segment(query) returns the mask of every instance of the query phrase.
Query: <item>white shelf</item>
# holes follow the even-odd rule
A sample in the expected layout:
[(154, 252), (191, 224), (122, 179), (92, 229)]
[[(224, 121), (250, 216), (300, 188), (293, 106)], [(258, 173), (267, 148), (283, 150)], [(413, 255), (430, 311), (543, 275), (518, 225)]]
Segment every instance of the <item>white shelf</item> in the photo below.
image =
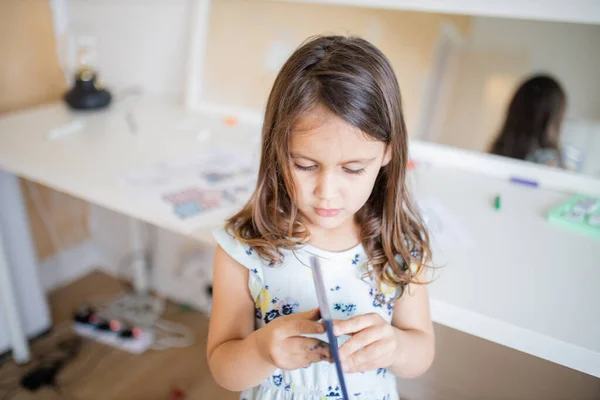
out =
[(282, 2), (313, 3), (346, 6), (356, 6), (372, 8), (398, 9), (419, 11), (474, 15), (542, 20), (583, 23), (600, 24), (600, 1), (594, 0), (504, 0), (500, 1), (484, 0), (271, 0)]

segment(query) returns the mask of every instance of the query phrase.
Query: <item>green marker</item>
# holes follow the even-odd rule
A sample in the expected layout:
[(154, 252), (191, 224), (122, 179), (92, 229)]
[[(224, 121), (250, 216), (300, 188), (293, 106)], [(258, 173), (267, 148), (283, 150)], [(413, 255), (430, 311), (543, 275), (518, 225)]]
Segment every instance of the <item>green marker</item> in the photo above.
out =
[(500, 210), (501, 206), (501, 199), (500, 195), (496, 195), (494, 203), (494, 207), (496, 210)]

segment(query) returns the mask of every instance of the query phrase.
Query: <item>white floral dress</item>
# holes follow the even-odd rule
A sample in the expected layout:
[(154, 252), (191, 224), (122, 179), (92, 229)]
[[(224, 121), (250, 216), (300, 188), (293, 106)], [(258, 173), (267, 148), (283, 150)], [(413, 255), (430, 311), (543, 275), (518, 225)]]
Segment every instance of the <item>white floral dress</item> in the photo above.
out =
[[(304, 245), (293, 251), (283, 251), (284, 261), (281, 265), (271, 266), (254, 252), (252, 248), (236, 240), (221, 228), (213, 233), (218, 244), (233, 258), (249, 270), (249, 291), (255, 302), (255, 314), (257, 330), (279, 316), (311, 310), (318, 306), (309, 265), (309, 256), (314, 254), (320, 257), (329, 302), (334, 319), (346, 319), (358, 314), (379, 313), (389, 324), (393, 311), (393, 301), (397, 296), (397, 289), (387, 287), (379, 288), (366, 272), (370, 268), (364, 264), (367, 258), (362, 244), (343, 252), (331, 252), (322, 250), (310, 245)], [(271, 399), (278, 400), (316, 400), (343, 399), (334, 364), (324, 361), (305, 368), (291, 371), (277, 370), (258, 386), (241, 393), (241, 400)], [(352, 400), (398, 400), (395, 376), (383, 368), (375, 370), (345, 375), (349, 395)], [(349, 337), (344, 335), (338, 339), (338, 346), (342, 345)], [(311, 336), (327, 341), (324, 334)]]

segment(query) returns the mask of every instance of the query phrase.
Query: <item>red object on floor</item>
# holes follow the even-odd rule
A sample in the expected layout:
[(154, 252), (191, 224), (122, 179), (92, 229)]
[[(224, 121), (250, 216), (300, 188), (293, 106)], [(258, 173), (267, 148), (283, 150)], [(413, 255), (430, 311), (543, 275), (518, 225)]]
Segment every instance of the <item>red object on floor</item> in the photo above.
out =
[(178, 388), (172, 388), (169, 399), (167, 400), (184, 400), (186, 396), (184, 391)]

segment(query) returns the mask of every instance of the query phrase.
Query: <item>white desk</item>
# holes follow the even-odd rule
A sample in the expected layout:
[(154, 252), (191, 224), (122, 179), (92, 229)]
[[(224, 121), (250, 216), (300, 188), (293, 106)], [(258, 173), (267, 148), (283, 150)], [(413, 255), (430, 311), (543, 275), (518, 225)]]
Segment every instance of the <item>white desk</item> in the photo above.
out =
[[(203, 126), (211, 128), (212, 134), (209, 140), (198, 140), (198, 131), (177, 128), (186, 117), (185, 113), (172, 102), (150, 99), (144, 99), (137, 104), (133, 113), (138, 133), (131, 132), (125, 117), (126, 104), (95, 113), (74, 113), (61, 104), (46, 106), (30, 111), (0, 118), (0, 167), (15, 174), (40, 183), (60, 191), (140, 220), (177, 232), (189, 234), (180, 225), (158, 218), (151, 207), (139, 199), (139, 192), (120, 183), (119, 178), (122, 173), (157, 163), (195, 155), (204, 152), (212, 146), (231, 146), (248, 149), (256, 145), (257, 129), (238, 127), (229, 130), (220, 119), (205, 117), (201, 120)], [(49, 131), (77, 119), (83, 120), (86, 124), (81, 131), (51, 140), (47, 138)], [(206, 227), (213, 227), (233, 210), (222, 210), (207, 214), (202, 221)], [(195, 117), (188, 117), (191, 126)]]
[[(482, 175), (449, 169), (425, 168), (416, 172), (416, 195), (420, 198), (434, 198), (456, 220), (472, 239), (472, 248), (441, 251), (434, 251), (435, 264), (443, 266), (436, 273), (437, 279), (431, 286), (432, 317), (437, 322), (491, 341), (600, 377), (600, 292), (597, 288), (600, 283), (600, 240), (548, 223), (545, 219), (546, 212), (567, 199), (569, 195), (542, 189), (525, 187)], [(502, 210), (496, 211), (493, 206), (493, 199), (497, 194), (501, 194)]]
[[(437, 262), (447, 262), (439, 278), (431, 287), (432, 314), (435, 321), (463, 331), (600, 377), (600, 313), (594, 310), (600, 303), (600, 293), (595, 287), (600, 281), (600, 241), (547, 224), (543, 217), (545, 211), (568, 196), (544, 190), (520, 187), (486, 176), (440, 168), (417, 170), (418, 182), (416, 192), (419, 197), (433, 198), (449, 211), (475, 240), (475, 249), (440, 252), (435, 255)], [(139, 200), (139, 192), (119, 184), (118, 177), (123, 172), (155, 163), (195, 154), (216, 145), (226, 145), (248, 148), (256, 144), (257, 128), (229, 130), (218, 120), (205, 121), (214, 128), (210, 141), (199, 141), (196, 134), (173, 128), (187, 116), (173, 104), (143, 101), (136, 106), (134, 114), (138, 133), (131, 133), (124, 117), (123, 106), (85, 116), (74, 114), (61, 105), (48, 106), (0, 119), (0, 168), (129, 216), (173, 231), (189, 234), (174, 222), (158, 219), (152, 209)], [(83, 118), (86, 124), (82, 131), (54, 140), (47, 140), (49, 130), (77, 118)], [(217, 227), (234, 209), (206, 213), (198, 229)], [(491, 201), (497, 192), (503, 195), (502, 211), (494, 212)], [(198, 231), (190, 234), (199, 237), (205, 233)]]

